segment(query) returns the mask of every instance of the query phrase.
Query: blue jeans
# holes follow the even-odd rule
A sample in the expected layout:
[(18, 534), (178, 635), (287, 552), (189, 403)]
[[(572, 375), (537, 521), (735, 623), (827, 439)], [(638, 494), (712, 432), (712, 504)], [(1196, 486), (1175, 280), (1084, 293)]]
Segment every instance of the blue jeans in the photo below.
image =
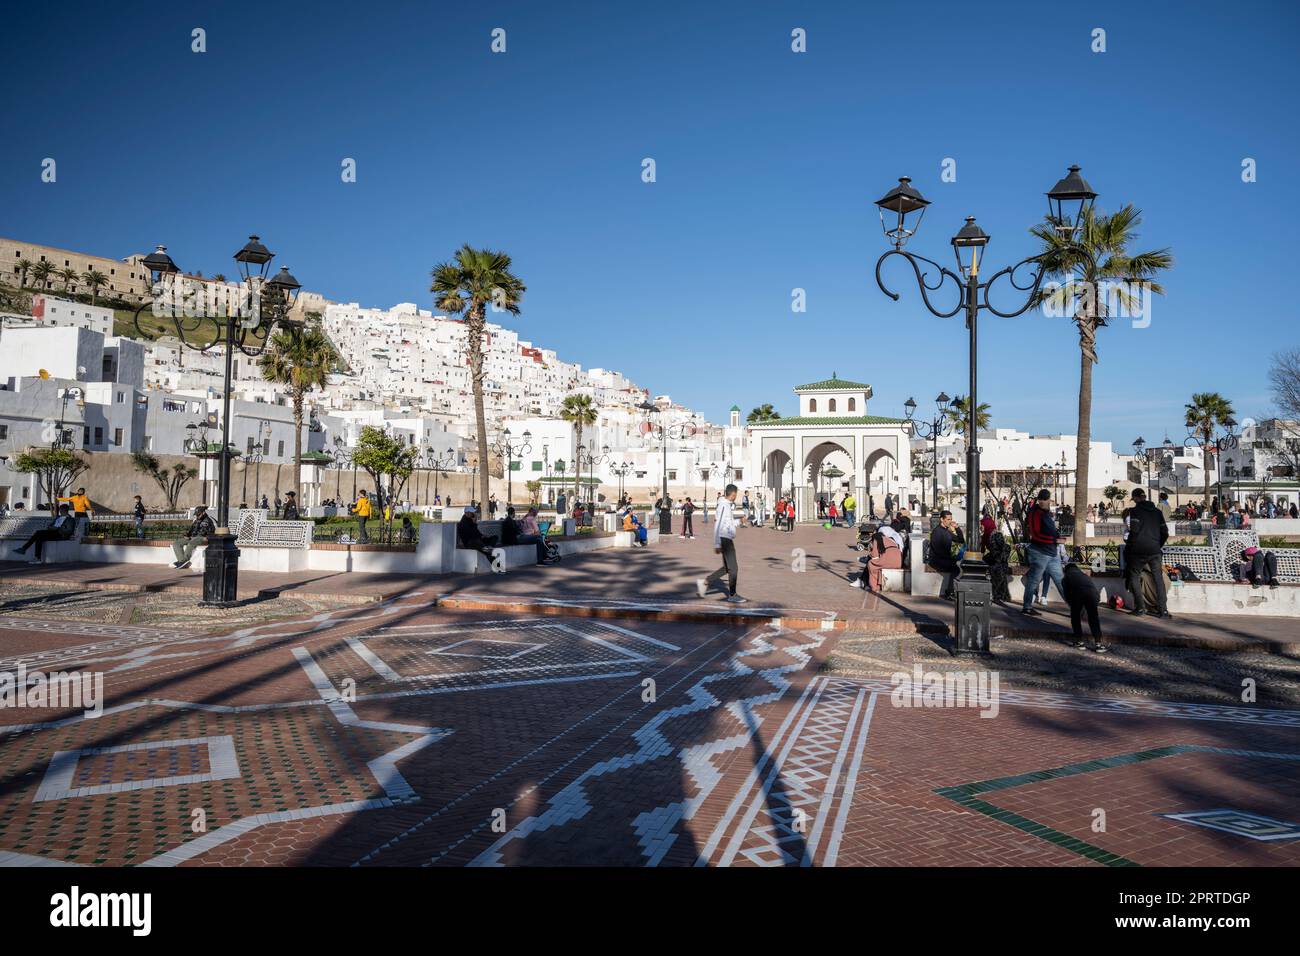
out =
[(1050, 552), (1031, 545), (1026, 550), (1029, 570), (1025, 585), (1022, 607), (1027, 611), (1032, 605), (1034, 595), (1046, 574), (1055, 585), (1059, 593), (1064, 597), (1063, 584), (1063, 571), (1059, 556), (1054, 549)]
[(848, 527), (855, 527), (855, 517), (856, 513), (854, 509), (850, 509), (845, 511), (846, 525)]

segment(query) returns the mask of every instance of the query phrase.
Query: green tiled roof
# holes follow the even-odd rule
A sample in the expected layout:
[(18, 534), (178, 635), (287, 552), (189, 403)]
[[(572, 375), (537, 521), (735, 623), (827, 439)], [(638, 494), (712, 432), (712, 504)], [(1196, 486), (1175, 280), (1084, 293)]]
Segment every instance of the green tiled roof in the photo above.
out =
[(833, 373), (830, 379), (812, 383), (796, 386), (795, 392), (830, 390), (870, 390), (869, 384), (837, 379), (837, 374)]
[(884, 424), (901, 424), (905, 419), (892, 418), (879, 416), (826, 416), (822, 417), (790, 417), (772, 421), (750, 424), (750, 428), (830, 425), (861, 425)]

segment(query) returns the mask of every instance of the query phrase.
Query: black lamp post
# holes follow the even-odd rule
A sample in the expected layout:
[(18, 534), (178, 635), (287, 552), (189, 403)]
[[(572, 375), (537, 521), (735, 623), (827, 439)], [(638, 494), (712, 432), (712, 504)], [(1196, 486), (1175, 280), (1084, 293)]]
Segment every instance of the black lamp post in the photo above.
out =
[(1237, 423), (1230, 415), (1221, 422), (1222, 432), (1210, 431), (1208, 435), (1202, 433), (1194, 427), (1190, 429), (1187, 438), (1187, 443), (1200, 447), (1212, 447), (1215, 455), (1216, 483), (1216, 491), (1220, 501), (1220, 506), (1223, 507), (1223, 464), (1222, 459), (1224, 451), (1235, 448), (1239, 445), (1239, 439), (1235, 432)]
[[(917, 231), (929, 202), (911, 184), (905, 176), (877, 202), (884, 234), (894, 246), (877, 260), (876, 277), (880, 289), (895, 302), (900, 297), (883, 282), (882, 267), (891, 256), (900, 256), (912, 265), (923, 303), (934, 316), (948, 318), (964, 312), (969, 342), (969, 412), (967, 424), (966, 555), (956, 588), (955, 647), (959, 651), (987, 652), (989, 645), (989, 607), (992, 595), (986, 566), (978, 549), (979, 529), (980, 451), (977, 442), (977, 329), (980, 309), (1008, 319), (1024, 313), (1035, 304), (1047, 267), (1044, 255), (1035, 255), (999, 271), (982, 283), (979, 278), (989, 237), (970, 216), (950, 241), (958, 268), (957, 273), (929, 259), (904, 250), (904, 245)], [(1048, 191), (1049, 220), (1063, 241), (1072, 243), (1097, 196), (1079, 174), (1079, 167), (1071, 166), (1066, 176)], [(1022, 305), (1011, 311), (1002, 311), (990, 302), (989, 291), (1003, 275), (1014, 290), (1027, 294)], [(929, 297), (952, 279), (958, 296), (952, 308), (937, 307)], [(1026, 267), (1033, 269), (1026, 283), (1017, 282), (1017, 272)], [(928, 281), (932, 269), (936, 280)]]
[(579, 447), (575, 456), (575, 462), (580, 486), (582, 470), (585, 464), (591, 477), (588, 487), (592, 497), (591, 504), (594, 512), (597, 486), (594, 475), (596, 466), (608, 460), (610, 450), (608, 446), (602, 446), (601, 454), (596, 454), (594, 449), (585, 449)]
[[(949, 408), (958, 408), (959, 399), (950, 399), (944, 391), (935, 398), (935, 417), (928, 422), (915, 420), (914, 416), (918, 405), (911, 396), (904, 404), (906, 419), (915, 435), (923, 440), (932, 440), (932, 459), (931, 470), (933, 501), (934, 508), (938, 508), (937, 451), (937, 444), (939, 437), (950, 435), (954, 427), (953, 419), (948, 413)], [(924, 508), (924, 485), (922, 485), (922, 504)]]
[(629, 460), (618, 465), (610, 467), (610, 472), (618, 478), (619, 501), (621, 506), (624, 496), (624, 482), (625, 478), (632, 470), (632, 464)]
[(512, 504), (512, 466), (514, 459), (531, 451), (531, 430), (525, 430), (520, 441), (515, 442), (508, 426), (493, 447), (495, 452), (506, 460), (506, 471), (508, 487), (507, 492), (507, 508)]
[(226, 607), (236, 603), (239, 551), (229, 525), (230, 462), (233, 456), (230, 441), (230, 416), (234, 353), (237, 349), (251, 359), (261, 356), (277, 326), (294, 324), (288, 318), (302, 286), (284, 266), (268, 280), (267, 275), (274, 256), (255, 235), (234, 255), (246, 288), (240, 301), (223, 305), (224, 315), (206, 315), (207, 305), (202, 296), (187, 296), (181, 285), (180, 271), (162, 245), (141, 261), (150, 274), (153, 298), (140, 303), (133, 320), (142, 338), (149, 338), (139, 321), (145, 306), (151, 304), (154, 314), (171, 318), (178, 339), (186, 346), (202, 352), (221, 346), (225, 359), (224, 367), (216, 533), (209, 537), (205, 558), (203, 606)]
[[(666, 504), (669, 500), (667, 458), (668, 440), (681, 440), (696, 434), (696, 426), (691, 421), (682, 421), (667, 425), (662, 418), (666, 411), (647, 401), (636, 406), (646, 413), (646, 420), (642, 427), (644, 433), (657, 435), (662, 445), (662, 486), (661, 501)], [(665, 507), (660, 512), (660, 535), (671, 535), (671, 509)], [(654, 423), (649, 416), (660, 411), (661, 420), (658, 424)]]
[[(440, 497), (439, 487), (440, 475), (442, 471), (448, 469), (455, 462), (455, 449), (449, 447), (445, 453), (440, 453), (430, 446), (426, 450), (426, 457), (429, 467), (435, 472), (435, 501)], [(426, 487), (426, 498), (427, 496), (427, 485)]]

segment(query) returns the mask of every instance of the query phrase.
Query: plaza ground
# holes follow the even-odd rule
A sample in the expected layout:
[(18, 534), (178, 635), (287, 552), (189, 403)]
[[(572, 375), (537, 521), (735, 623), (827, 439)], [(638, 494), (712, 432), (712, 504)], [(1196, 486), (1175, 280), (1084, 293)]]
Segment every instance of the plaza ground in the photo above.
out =
[[(943, 632), (952, 608), (936, 600), (863, 594), (844, 583), (857, 566), (851, 532), (808, 527), (787, 535), (766, 529), (741, 530), (741, 591), (753, 599), (739, 611), (694, 593), (694, 580), (717, 565), (708, 539), (667, 539), (646, 552), (594, 552), (546, 569), (428, 579), (359, 575), (243, 575), (248, 604), (217, 615), (194, 607), (199, 578), (141, 566), (0, 567), (0, 670), (103, 672), (106, 711), (93, 720), (72, 709), (0, 709), (0, 863), (12, 865), (772, 865), (1296, 865), (1300, 859), (1300, 692), (1294, 634), (1238, 618), (1153, 623), (1106, 611), (1103, 624), (1119, 643), (1114, 654), (1099, 657), (1064, 644), (1059, 603), (1040, 621), (1006, 616), (990, 658), (950, 657)], [(920, 671), (998, 677), (997, 709), (897, 706), (891, 675)], [(1257, 688), (1254, 703), (1242, 702), (1243, 680)]]

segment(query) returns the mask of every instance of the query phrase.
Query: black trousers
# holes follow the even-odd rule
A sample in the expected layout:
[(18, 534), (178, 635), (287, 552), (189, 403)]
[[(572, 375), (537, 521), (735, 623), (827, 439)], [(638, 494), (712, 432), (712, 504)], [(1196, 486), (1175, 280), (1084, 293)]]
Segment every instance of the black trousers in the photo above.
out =
[(708, 581), (711, 585), (715, 580), (719, 580), (724, 576), (728, 576), (728, 594), (733, 597), (737, 592), (738, 566), (735, 549), (734, 540), (724, 537), (720, 539), (723, 564), (720, 568), (709, 575)]
[(693, 514), (683, 514), (682, 535), (693, 537)]
[(32, 534), (19, 550), (25, 553), (29, 547), (35, 546), (35, 557), (40, 560), (43, 555), (43, 548), (46, 541), (66, 540), (58, 531), (51, 529), (41, 529)]
[(1164, 569), (1161, 554), (1136, 555), (1125, 551), (1126, 573), (1126, 581), (1129, 591), (1133, 594), (1134, 611), (1145, 610), (1141, 576), (1143, 569), (1149, 569), (1154, 578), (1158, 604), (1157, 611), (1162, 613), (1167, 610), (1167, 598)]
[(1086, 613), (1093, 642), (1100, 643), (1102, 635), (1098, 609), (1099, 603), (1096, 596), (1088, 596), (1070, 595), (1068, 597), (1073, 634), (1076, 641), (1082, 640), (1082, 617)]
[(1249, 567), (1245, 569), (1247, 578), (1253, 583), (1270, 583), (1277, 578), (1277, 561), (1276, 556), (1272, 551), (1256, 551)]

